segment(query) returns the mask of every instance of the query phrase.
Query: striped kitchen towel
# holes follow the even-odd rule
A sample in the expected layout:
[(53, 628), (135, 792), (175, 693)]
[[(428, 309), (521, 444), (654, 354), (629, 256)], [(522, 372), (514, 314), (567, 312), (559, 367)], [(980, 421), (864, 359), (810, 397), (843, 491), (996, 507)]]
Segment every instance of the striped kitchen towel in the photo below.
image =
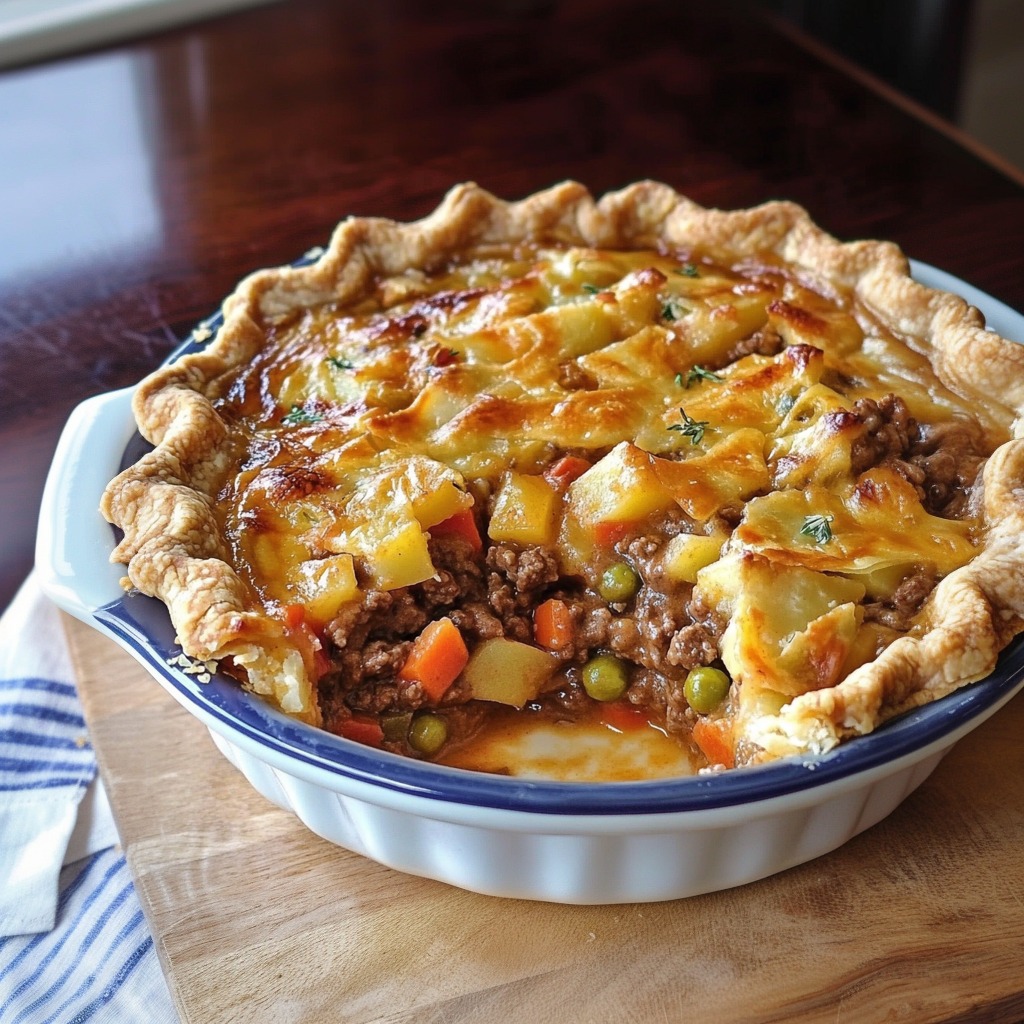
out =
[(172, 1024), (177, 1020), (124, 857), (115, 844), (116, 836), (96, 767), (57, 610), (30, 577), (0, 620), (0, 1023), (37, 1024), (41, 1022), (142, 1021)]

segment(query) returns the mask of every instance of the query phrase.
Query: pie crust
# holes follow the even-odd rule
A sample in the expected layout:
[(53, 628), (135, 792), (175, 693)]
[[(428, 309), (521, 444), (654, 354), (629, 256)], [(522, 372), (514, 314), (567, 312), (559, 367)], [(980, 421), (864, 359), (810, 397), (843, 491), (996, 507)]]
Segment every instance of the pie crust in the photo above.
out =
[(942, 696), (993, 671), (999, 654), (1024, 625), (1024, 446), (1020, 416), (1024, 403), (1024, 348), (986, 330), (981, 314), (958, 297), (924, 287), (910, 278), (907, 260), (895, 245), (874, 240), (842, 244), (817, 227), (801, 207), (784, 201), (732, 212), (701, 208), (662, 183), (641, 182), (595, 200), (581, 184), (566, 182), (517, 202), (503, 202), (472, 183), (454, 187), (434, 212), (415, 224), (360, 217), (341, 222), (324, 253), (308, 265), (261, 271), (246, 278), (223, 305), (223, 325), (207, 347), (178, 358), (143, 380), (133, 402), (139, 430), (154, 449), (112, 481), (102, 499), (102, 514), (124, 532), (111, 560), (127, 565), (125, 585), (166, 603), (184, 653), (196, 659), (222, 662), (283, 711), (314, 724), (324, 724), (310, 655), (274, 608), (261, 605), (237, 570), (214, 505), (233, 457), (231, 427), (216, 407), (227, 386), (265, 348), (269, 325), (301, 309), (356, 309), (380, 280), (448, 264), (481, 247), (529, 244), (615, 250), (680, 250), (727, 264), (744, 258), (771, 259), (824, 293), (847, 297), (914, 351), (924, 355), (944, 387), (976, 410), (977, 418), (993, 449), (971, 494), (977, 553), (940, 580), (910, 629), (837, 683), (790, 695), (785, 704), (747, 714), (737, 748), (743, 762), (826, 751), (848, 736), (867, 733), (892, 716)]

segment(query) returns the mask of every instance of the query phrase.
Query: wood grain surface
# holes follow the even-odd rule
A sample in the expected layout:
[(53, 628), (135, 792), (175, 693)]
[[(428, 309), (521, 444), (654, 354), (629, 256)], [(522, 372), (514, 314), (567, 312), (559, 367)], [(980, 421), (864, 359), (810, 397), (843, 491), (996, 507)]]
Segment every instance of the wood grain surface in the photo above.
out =
[(163, 691), (134, 660), (103, 636), (69, 618), (67, 628), (91, 733), (131, 869), (183, 1024), (272, 1021), (278, 1024), (533, 1024), (550, 1021), (596, 1024), (678, 1024), (682, 1022), (822, 1024), (877, 1022), (1012, 1024), (1024, 1019), (1024, 745), (1024, 699), (1018, 698), (956, 746), (929, 779), (890, 817), (830, 855), (763, 881), (721, 893), (660, 904), (572, 907), (486, 897), (392, 871), (313, 836), (293, 817), (260, 797), (216, 750), (206, 730)]
[(705, 204), (735, 208), (782, 197), (806, 204), (818, 222), (842, 238), (881, 236), (1018, 308), (1024, 308), (1024, 188), (905, 105), (765, 24), (750, 3), (687, 4), (669, 0), (382, 0), (287, 0), (80, 55), (0, 74), (2, 235), (0, 276), (0, 606), (4, 606), (30, 567), (39, 495), (57, 436), (73, 405), (90, 395), (137, 382), (251, 270), (288, 261), (326, 240), (335, 222), (349, 214), (413, 218), (427, 213), (454, 183), (472, 179), (510, 200), (570, 177), (599, 192), (642, 178), (660, 178)]

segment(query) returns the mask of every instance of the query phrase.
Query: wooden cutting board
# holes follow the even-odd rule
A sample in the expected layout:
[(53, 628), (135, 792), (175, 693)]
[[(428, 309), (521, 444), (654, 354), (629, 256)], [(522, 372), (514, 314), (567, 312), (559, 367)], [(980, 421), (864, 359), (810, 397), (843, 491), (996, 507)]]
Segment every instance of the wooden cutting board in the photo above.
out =
[(69, 618), (67, 625), (89, 726), (127, 857), (182, 1021), (191, 1024), (317, 1022), (452, 1024), (630, 1024), (722, 1022), (1019, 1022), (1024, 1016), (1024, 701), (1019, 697), (958, 745), (923, 786), (890, 817), (834, 853), (770, 879), (726, 892), (662, 904), (572, 907), (486, 897), (392, 871), (313, 836), (294, 817), (265, 801), (217, 752), (207, 732), (110, 640)]

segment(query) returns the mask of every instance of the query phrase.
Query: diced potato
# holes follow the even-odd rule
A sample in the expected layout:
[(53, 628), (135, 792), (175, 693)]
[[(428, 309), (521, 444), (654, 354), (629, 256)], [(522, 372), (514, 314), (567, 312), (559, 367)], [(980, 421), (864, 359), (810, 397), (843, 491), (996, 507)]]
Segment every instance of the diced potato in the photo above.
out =
[(543, 477), (508, 472), (503, 477), (495, 498), (495, 504), (488, 530), (491, 539), (498, 542), (511, 542), (532, 545), (550, 544), (554, 538), (556, 526), (555, 516), (558, 498), (552, 487)]
[[(858, 578), (870, 572), (872, 589), (881, 595), (896, 576), (875, 575), (882, 569), (896, 567), (906, 576), (915, 566), (930, 566), (943, 576), (967, 562), (976, 552), (967, 522), (931, 516), (923, 506), (914, 487), (892, 468), (882, 465), (863, 474), (857, 483), (833, 488), (811, 485), (803, 489), (776, 491), (752, 499), (747, 505), (743, 520), (733, 533), (733, 545), (764, 553), (775, 561), (801, 565), (827, 573), (844, 573)], [(824, 520), (828, 526), (828, 540), (819, 543), (807, 529), (808, 520)]]
[(613, 340), (613, 325), (601, 303), (588, 302), (577, 305), (564, 305), (535, 317), (541, 327), (549, 322), (541, 318), (550, 318), (551, 327), (559, 341), (560, 354), (566, 358), (574, 358), (602, 348)]
[(664, 275), (655, 270), (642, 269), (632, 272), (622, 279), (615, 288), (617, 302), (613, 308), (618, 324), (618, 336), (627, 336), (636, 332), (652, 322), (657, 322), (665, 303), (666, 281)]
[[(743, 427), (756, 429), (767, 435), (774, 431), (783, 417), (790, 398), (818, 382), (824, 370), (824, 356), (815, 349), (787, 349), (772, 358), (755, 354), (746, 356), (722, 371), (723, 382), (693, 387), (685, 394), (685, 412), (694, 420), (708, 422), (710, 430), (721, 431), (725, 426), (734, 431)], [(666, 441), (658, 450), (679, 445), (679, 437), (665, 434)]]
[(747, 294), (731, 293), (723, 297), (724, 301), (712, 305), (701, 303), (687, 316), (681, 325), (688, 356), (694, 363), (707, 364), (720, 363), (734, 344), (741, 339), (748, 337), (763, 326), (767, 319), (765, 305), (766, 293), (754, 292)]
[(299, 587), (299, 596), (310, 618), (320, 624), (330, 621), (342, 605), (358, 598), (359, 590), (354, 569), (354, 561), (351, 554), (345, 553), (302, 562), (298, 567)]
[(397, 509), (395, 518), (379, 517), (371, 522), (324, 537), (323, 544), (334, 553), (353, 555), (361, 559), (377, 589), (391, 590), (421, 582), (435, 575), (436, 571), (429, 554), (427, 536), (406, 507), (402, 515)]
[(850, 472), (853, 444), (865, 433), (866, 428), (859, 418), (849, 414), (850, 402), (824, 384), (815, 384), (800, 395), (779, 426), (768, 456), (776, 489), (803, 488), (810, 484), (829, 484)]
[(667, 509), (673, 505), (672, 495), (660, 484), (652, 465), (651, 456), (627, 442), (622, 442), (570, 485), (568, 492), (569, 512), (585, 527), (594, 527), (600, 523), (633, 523), (641, 521), (656, 512)]
[(270, 531), (256, 534), (252, 542), (252, 555), (254, 567), (261, 582), (272, 586), (286, 579), (292, 567), (308, 558), (310, 554), (304, 543), (285, 533)]
[(679, 341), (662, 326), (650, 326), (642, 329), (620, 341), (612, 343), (579, 359), (579, 365), (604, 387), (635, 387), (637, 375), (642, 375), (653, 381), (661, 379), (671, 380), (677, 371), (679, 363)]
[[(864, 588), (857, 582), (792, 565), (779, 564), (749, 553), (732, 552), (699, 572), (697, 586), (703, 599), (729, 622), (721, 641), (721, 656), (734, 680), (742, 687), (754, 687), (792, 695), (827, 686), (837, 682), (863, 615), (858, 603), (864, 596)], [(787, 595), (785, 600), (778, 600), (779, 593)]]
[(273, 579), (280, 575), (281, 562), (276, 543), (277, 539), (273, 534), (263, 533), (256, 536), (251, 543), (253, 565), (260, 577), (268, 579)]
[(411, 508), (412, 514), (424, 530), (449, 518), (456, 513), (472, 505), (472, 497), (466, 492), (462, 476), (441, 461), (421, 456), (412, 456), (395, 470), (381, 476), (373, 498), (371, 488), (365, 486), (361, 494), (362, 501), (385, 513), (392, 507), (398, 514), (400, 509)]
[(495, 637), (482, 643), (473, 653), (463, 675), (475, 699), (497, 702), (521, 708), (529, 701), (537, 697), (544, 685), (554, 675), (559, 662), (551, 655), (535, 647), (501, 637)]
[(400, 526), (380, 542), (368, 555), (368, 566), (376, 586), (383, 590), (391, 590), (421, 582), (435, 575), (436, 571), (429, 554), (426, 534), (415, 521)]
[(726, 538), (719, 534), (709, 536), (700, 534), (679, 534), (670, 540), (662, 556), (662, 564), (665, 575), (672, 581), (694, 584), (697, 580), (697, 572), (718, 559)]
[(808, 344), (825, 351), (846, 354), (854, 351), (861, 345), (864, 335), (855, 318), (850, 314), (837, 309), (830, 303), (821, 300), (817, 301), (806, 291), (800, 296), (799, 305), (786, 301), (772, 302), (767, 321), (782, 337), (786, 345)]
[(769, 487), (769, 477), (764, 455), (765, 436), (754, 428), (740, 428), (715, 445), (705, 454), (682, 460), (653, 459), (652, 463), (658, 480), (684, 511), (695, 520), (705, 522), (722, 507), (744, 500)]

